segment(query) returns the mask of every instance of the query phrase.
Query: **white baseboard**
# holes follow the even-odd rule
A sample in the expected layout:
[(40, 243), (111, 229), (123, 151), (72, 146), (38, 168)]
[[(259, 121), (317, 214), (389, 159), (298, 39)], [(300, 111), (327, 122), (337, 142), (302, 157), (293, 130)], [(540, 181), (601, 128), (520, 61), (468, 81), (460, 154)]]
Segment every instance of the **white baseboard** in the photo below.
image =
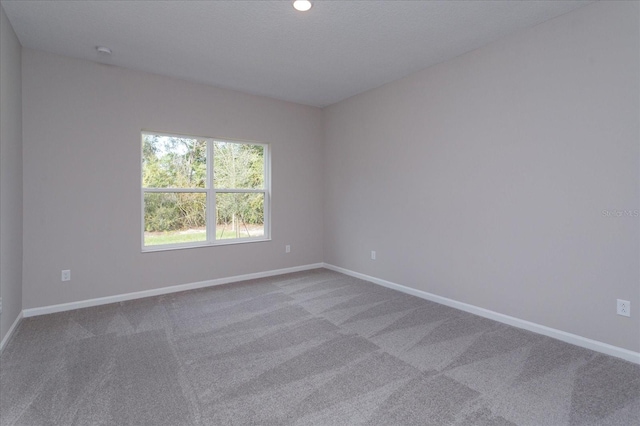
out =
[(506, 324), (560, 340), (578, 346), (623, 359), (640, 365), (640, 353), (625, 349), (570, 333), (506, 315), (493, 311), (409, 287), (325, 263), (325, 268), (396, 290), (415, 296), (487, 318)]
[(4, 337), (0, 343), (0, 355), (11, 338), (17, 327), (23, 317), (23, 312), (20, 312)]
[(36, 308), (24, 309), (16, 319), (9, 331), (0, 344), (0, 353), (7, 343), (22, 318), (30, 317), (119, 302), (172, 293), (254, 279), (320, 268), (325, 268), (425, 299), (516, 327), (554, 338), (565, 342), (640, 364), (640, 353), (545, 326), (451, 299), (360, 273), (326, 263), (316, 263), (307, 265), (222, 278), (117, 295)]
[(261, 272), (234, 276), (192, 283), (171, 286), (136, 292), (116, 295), (92, 299), (48, 306), (34, 308), (24, 309), (22, 314), (25, 318), (30, 317), (102, 305), (172, 293), (201, 288), (221, 285), (235, 282), (272, 276), (320, 268), (324, 267), (322, 263), (315, 263), (301, 266)]

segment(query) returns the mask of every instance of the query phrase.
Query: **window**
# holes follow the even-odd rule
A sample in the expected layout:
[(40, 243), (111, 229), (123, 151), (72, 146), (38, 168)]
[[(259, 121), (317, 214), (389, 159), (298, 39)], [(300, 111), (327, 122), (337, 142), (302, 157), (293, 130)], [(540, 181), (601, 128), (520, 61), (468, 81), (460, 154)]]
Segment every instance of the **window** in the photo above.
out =
[(190, 137), (147, 132), (142, 132), (142, 244), (143, 251), (269, 240), (269, 150), (266, 144), (225, 141), (211, 138)]

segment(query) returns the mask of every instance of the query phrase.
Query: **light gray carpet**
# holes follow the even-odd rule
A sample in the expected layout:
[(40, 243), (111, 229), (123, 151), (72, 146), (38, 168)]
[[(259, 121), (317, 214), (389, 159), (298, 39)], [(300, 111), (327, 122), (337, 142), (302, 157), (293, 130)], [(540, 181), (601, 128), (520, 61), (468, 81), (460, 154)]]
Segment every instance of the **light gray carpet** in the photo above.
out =
[(0, 424), (5, 425), (373, 425), (640, 425), (640, 366), (505, 325), (323, 269), (39, 317), (25, 319), (0, 358)]

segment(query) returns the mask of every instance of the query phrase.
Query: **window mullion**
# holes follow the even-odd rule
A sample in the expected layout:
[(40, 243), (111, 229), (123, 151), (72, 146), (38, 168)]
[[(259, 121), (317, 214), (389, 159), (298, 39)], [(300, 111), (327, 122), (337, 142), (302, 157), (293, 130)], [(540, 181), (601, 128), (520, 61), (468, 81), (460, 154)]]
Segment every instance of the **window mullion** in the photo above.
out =
[(268, 191), (265, 189), (238, 189), (220, 188), (216, 188), (215, 191), (219, 193), (265, 193)]
[(214, 243), (216, 238), (216, 201), (214, 185), (214, 173), (215, 173), (213, 160), (214, 158), (214, 144), (212, 139), (207, 139), (207, 204), (206, 219), (207, 223), (206, 227), (207, 231), (207, 240), (209, 244)]
[(142, 187), (143, 192), (152, 193), (206, 193), (208, 190), (201, 188), (152, 188)]

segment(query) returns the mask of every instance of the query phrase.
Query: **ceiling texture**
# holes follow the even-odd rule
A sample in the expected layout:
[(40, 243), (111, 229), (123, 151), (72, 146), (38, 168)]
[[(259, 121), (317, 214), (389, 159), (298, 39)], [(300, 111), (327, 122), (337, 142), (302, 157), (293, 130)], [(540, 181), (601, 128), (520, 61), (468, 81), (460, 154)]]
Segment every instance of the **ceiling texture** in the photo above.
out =
[[(292, 1), (114, 1), (1, 0), (2, 5), (23, 47), (135, 69), (318, 107), (324, 107), (478, 48), (500, 38), (591, 3), (591, 1), (489, 1), (343, 1), (315, 0), (309, 13), (293, 10)], [(97, 45), (112, 49), (112, 56), (105, 58), (96, 52)]]

